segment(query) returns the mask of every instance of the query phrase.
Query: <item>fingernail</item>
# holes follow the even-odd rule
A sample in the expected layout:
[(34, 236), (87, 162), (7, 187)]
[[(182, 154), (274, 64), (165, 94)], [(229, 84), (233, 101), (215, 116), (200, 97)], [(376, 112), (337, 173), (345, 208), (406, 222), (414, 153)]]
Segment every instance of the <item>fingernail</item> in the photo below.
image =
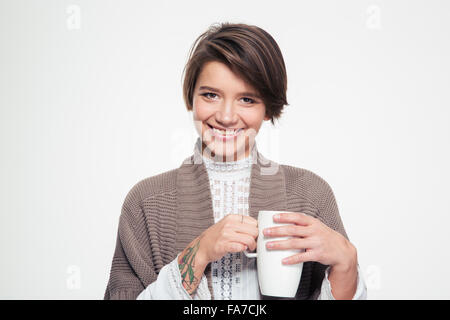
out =
[(280, 214), (275, 214), (273, 217), (274, 220), (278, 220), (280, 218)]
[(267, 244), (266, 242), (266, 247), (270, 249), (271, 248), (273, 248), (273, 243), (269, 242)]
[(263, 230), (264, 235), (266, 235), (266, 236), (271, 234), (271, 229), (266, 228), (266, 229)]

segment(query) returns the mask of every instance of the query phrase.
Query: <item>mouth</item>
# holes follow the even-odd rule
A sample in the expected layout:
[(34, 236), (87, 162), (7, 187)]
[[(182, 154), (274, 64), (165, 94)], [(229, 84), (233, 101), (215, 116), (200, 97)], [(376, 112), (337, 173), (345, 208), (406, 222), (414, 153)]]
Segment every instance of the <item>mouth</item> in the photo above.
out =
[(230, 129), (225, 130), (217, 128), (213, 126), (208, 123), (206, 123), (207, 125), (211, 130), (214, 137), (219, 139), (222, 140), (228, 140), (233, 139), (240, 135), (244, 130), (244, 128)]

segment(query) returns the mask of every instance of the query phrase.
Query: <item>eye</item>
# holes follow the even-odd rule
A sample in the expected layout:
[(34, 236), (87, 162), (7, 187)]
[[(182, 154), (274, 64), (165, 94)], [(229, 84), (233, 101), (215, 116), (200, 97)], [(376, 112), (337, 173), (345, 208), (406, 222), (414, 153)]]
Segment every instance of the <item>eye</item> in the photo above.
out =
[(208, 99), (213, 99), (215, 98), (210, 96), (210, 95), (217, 96), (215, 93), (209, 92), (207, 92), (202, 94), (200, 94)]
[(241, 99), (247, 99), (246, 103), (251, 104), (255, 103), (255, 100), (254, 100), (250, 98), (245, 97)]

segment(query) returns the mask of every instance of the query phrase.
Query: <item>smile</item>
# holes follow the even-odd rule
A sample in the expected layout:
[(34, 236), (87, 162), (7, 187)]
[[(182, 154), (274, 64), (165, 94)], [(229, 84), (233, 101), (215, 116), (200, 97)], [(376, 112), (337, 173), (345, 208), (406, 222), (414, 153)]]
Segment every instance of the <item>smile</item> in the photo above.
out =
[(227, 130), (225, 131), (214, 127), (209, 124), (207, 124), (208, 126), (211, 130), (213, 134), (213, 136), (221, 140), (228, 140), (233, 139), (240, 135), (244, 130), (243, 128)]

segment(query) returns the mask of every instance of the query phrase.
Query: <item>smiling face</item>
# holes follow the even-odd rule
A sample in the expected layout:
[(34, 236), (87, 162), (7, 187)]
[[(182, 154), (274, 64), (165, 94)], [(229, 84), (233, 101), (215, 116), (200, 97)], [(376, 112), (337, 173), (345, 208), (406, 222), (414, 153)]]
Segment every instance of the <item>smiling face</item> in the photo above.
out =
[(235, 161), (248, 157), (255, 140), (263, 121), (271, 120), (265, 114), (265, 105), (255, 89), (250, 86), (241, 78), (232, 72), (225, 64), (215, 61), (205, 63), (197, 79), (193, 94), (193, 114), (195, 127), (203, 142), (202, 153), (208, 157), (215, 157), (219, 161)]

